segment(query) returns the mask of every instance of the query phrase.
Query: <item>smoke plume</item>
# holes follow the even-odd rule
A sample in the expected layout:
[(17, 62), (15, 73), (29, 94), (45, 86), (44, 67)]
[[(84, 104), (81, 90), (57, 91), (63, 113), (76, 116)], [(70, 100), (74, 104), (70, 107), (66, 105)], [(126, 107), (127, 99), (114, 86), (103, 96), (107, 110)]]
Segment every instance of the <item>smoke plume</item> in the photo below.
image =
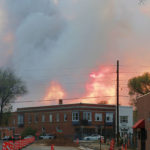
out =
[[(32, 100), (34, 101), (42, 99), (50, 85), (51, 81), (57, 81), (60, 83), (68, 97), (81, 97), (87, 95), (85, 85), (89, 83), (89, 74), (94, 71), (99, 72), (98, 68), (102, 65), (115, 65), (118, 58), (121, 63), (127, 66), (132, 66), (144, 64), (150, 64), (149, 53), (150, 45), (149, 40), (150, 32), (149, 28), (150, 24), (150, 13), (148, 10), (150, 3), (148, 2), (143, 5), (138, 5), (138, 1), (122, 0), (112, 0), (108, 1), (104, 0), (101, 1), (97, 0), (43, 0), (1, 0), (0, 5), (0, 67), (12, 67), (20, 77), (26, 82), (29, 93), (24, 97), (18, 100)], [(129, 75), (125, 74), (120, 74), (126, 83), (128, 79), (136, 74)], [(115, 66), (110, 73), (109, 79), (115, 80), (115, 76), (111, 74), (116, 71)], [(149, 71), (145, 68), (137, 68), (138, 72)], [(124, 71), (128, 72), (133, 70), (130, 68), (124, 69), (122, 66), (122, 72)], [(107, 88), (106, 77), (102, 84)], [(123, 99), (121, 103), (127, 104), (128, 99)], [(27, 106), (31, 105), (26, 103), (19, 107)], [(127, 89), (125, 89), (122, 94), (127, 94)]]

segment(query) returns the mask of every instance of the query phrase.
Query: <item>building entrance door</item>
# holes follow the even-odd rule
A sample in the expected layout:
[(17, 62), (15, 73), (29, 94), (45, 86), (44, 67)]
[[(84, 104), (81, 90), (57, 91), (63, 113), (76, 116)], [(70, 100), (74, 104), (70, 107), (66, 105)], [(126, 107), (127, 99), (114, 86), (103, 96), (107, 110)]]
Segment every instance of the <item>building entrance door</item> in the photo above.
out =
[(142, 130), (141, 128), (141, 150), (146, 150), (146, 145), (145, 147), (146, 143), (146, 131), (144, 127)]

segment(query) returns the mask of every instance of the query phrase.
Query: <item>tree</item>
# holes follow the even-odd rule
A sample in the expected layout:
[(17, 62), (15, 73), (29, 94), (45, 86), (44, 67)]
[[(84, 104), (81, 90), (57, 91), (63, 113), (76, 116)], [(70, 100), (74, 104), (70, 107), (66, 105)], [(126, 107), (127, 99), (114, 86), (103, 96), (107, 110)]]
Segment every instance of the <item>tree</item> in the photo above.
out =
[(3, 115), (2, 119), (3, 117), (2, 124), (3, 125), (8, 126), (9, 124), (10, 119), (11, 115), (11, 114), (10, 110), (9, 112), (4, 112)]
[(17, 97), (22, 95), (26, 93), (27, 92), (26, 87), (24, 83), (20, 78), (16, 76), (12, 70), (8, 69), (6, 70), (0, 69), (0, 125), (2, 124), (3, 116), (3, 114), (6, 109), (12, 101), (16, 99)]
[(10, 104), (6, 104), (8, 105), (4, 107), (3, 112), (2, 121), (2, 125), (8, 126), (9, 124), (10, 119), (11, 117), (12, 105)]
[(150, 92), (150, 73), (144, 73), (143, 75), (131, 78), (128, 82), (129, 94), (131, 96), (131, 100), (130, 100), (132, 105), (136, 106), (137, 100), (136, 102), (136, 98), (142, 95), (146, 94)]

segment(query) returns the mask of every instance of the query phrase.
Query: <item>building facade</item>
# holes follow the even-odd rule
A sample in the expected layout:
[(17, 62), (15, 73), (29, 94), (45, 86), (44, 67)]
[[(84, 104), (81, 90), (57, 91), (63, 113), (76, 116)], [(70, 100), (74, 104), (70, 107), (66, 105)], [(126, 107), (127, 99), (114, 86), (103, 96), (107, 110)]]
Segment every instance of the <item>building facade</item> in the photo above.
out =
[(138, 98), (137, 101), (137, 113), (138, 117), (137, 115), (138, 120), (133, 127), (133, 128), (137, 134), (138, 144), (138, 150), (150, 150), (150, 93), (147, 94)]
[[(115, 105), (93, 104), (78, 103), (76, 104), (64, 104), (48, 106), (36, 107), (18, 108), (16, 113), (12, 114), (11, 120), (8, 129), (14, 134), (21, 134), (25, 128), (30, 127), (37, 130), (38, 134), (43, 134), (47, 133), (56, 134), (62, 133), (65, 136), (72, 138), (72, 139), (77, 138), (81, 138), (86, 135), (90, 135), (96, 133), (97, 133), (104, 136), (108, 138), (114, 137), (115, 131), (115, 114), (116, 110)], [(4, 130), (0, 130), (2, 137), (4, 134)], [(5, 134), (6, 136), (6, 132), (5, 130)]]
[(119, 106), (119, 128), (120, 136), (122, 137), (126, 135), (128, 135), (131, 139), (131, 137), (133, 133), (133, 127), (132, 129), (133, 125), (133, 107), (131, 106)]

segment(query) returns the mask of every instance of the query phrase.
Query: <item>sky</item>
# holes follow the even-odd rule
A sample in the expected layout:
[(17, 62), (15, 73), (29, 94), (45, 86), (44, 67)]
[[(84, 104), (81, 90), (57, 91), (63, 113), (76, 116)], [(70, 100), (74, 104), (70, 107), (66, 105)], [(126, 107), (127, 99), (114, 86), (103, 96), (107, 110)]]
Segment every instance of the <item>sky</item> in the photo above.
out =
[[(130, 78), (149, 71), (150, 67), (150, 61), (149, 57), (150, 53), (150, 29), (150, 3), (148, 0), (141, 4), (140, 5), (138, 0), (108, 0), (110, 1), (102, 0), (38, 0), (0, 0), (0, 68), (10, 68), (15, 71), (16, 75), (20, 77), (26, 84), (28, 92), (25, 96), (19, 97), (13, 105), (14, 109), (18, 107), (46, 105), (57, 104), (60, 98), (69, 100), (63, 101), (66, 103), (78, 102), (95, 103), (105, 100), (107, 100), (109, 104), (115, 104), (116, 84), (116, 61), (120, 60), (120, 103), (123, 105), (129, 105), (129, 101), (127, 83)], [(27, 103), (22, 101), (32, 101)], [(45, 101), (47, 100), (55, 100), (53, 101)]]

